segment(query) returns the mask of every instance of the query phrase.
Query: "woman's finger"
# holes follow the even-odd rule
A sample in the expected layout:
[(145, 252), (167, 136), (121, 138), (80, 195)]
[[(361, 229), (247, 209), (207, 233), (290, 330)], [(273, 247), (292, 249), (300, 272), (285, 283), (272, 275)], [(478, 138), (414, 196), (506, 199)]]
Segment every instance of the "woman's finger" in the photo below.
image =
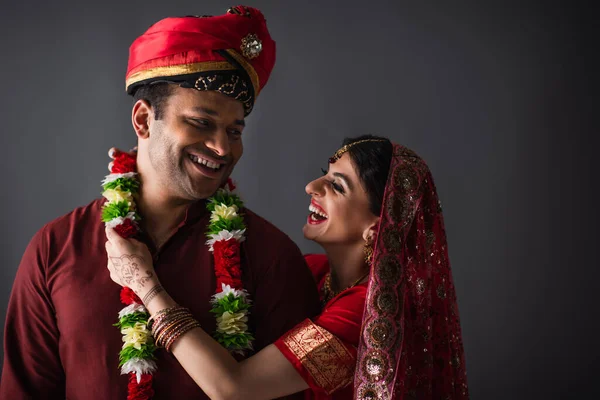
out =
[(120, 246), (126, 244), (127, 240), (121, 237), (115, 229), (110, 227), (105, 227), (105, 230), (106, 236), (111, 245)]

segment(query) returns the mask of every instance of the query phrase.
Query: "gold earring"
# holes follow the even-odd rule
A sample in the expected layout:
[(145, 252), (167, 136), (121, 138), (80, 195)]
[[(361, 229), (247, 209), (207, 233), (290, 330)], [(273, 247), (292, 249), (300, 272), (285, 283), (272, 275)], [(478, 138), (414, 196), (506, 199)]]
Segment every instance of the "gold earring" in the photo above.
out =
[(374, 251), (372, 242), (371, 237), (368, 237), (365, 241), (365, 246), (364, 244), (363, 251), (365, 256), (365, 260), (368, 265), (371, 266), (373, 259), (373, 255)]

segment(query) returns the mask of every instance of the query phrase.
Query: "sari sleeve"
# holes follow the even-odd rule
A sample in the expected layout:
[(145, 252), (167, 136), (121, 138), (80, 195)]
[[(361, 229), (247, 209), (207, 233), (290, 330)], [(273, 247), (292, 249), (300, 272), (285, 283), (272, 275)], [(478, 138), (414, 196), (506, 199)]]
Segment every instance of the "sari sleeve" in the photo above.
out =
[(324, 393), (328, 395), (351, 384), (353, 380), (356, 358), (356, 349), (359, 337), (366, 290), (366, 286), (360, 286), (351, 289), (329, 303), (322, 313), (313, 320), (307, 319), (300, 323), (276, 341), (275, 345), (294, 367), (313, 391)]

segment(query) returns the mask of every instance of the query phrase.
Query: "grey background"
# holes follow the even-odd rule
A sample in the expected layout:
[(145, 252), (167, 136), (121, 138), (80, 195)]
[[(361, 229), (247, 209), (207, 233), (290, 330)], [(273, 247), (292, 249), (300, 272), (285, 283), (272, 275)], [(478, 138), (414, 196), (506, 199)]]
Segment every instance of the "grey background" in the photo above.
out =
[[(413, 148), (427, 160), (433, 172), (444, 207), (450, 251), (461, 314), (471, 395), (475, 399), (531, 399), (598, 398), (598, 264), (598, 207), (594, 195), (596, 164), (592, 158), (598, 143), (596, 67), (591, 56), (597, 50), (592, 9), (579, 2), (561, 4), (545, 2), (456, 2), (360, 1), (248, 1), (264, 11), (278, 47), (277, 65), (245, 130), (245, 153), (234, 174), (248, 205), (290, 235), (306, 253), (320, 249), (302, 238), (301, 228), (307, 213), (308, 199), (303, 190), (305, 183), (317, 176), (344, 137), (377, 132)], [(0, 233), (2, 241), (0, 299), (2, 322), (18, 262), (29, 239), (42, 225), (99, 195), (99, 182), (106, 172), (107, 149), (114, 145), (128, 149), (136, 139), (130, 125), (130, 100), (123, 91), (129, 44), (152, 23), (165, 16), (223, 13), (231, 4), (226, 1), (104, 1), (2, 2), (0, 9), (0, 137), (2, 181)]]

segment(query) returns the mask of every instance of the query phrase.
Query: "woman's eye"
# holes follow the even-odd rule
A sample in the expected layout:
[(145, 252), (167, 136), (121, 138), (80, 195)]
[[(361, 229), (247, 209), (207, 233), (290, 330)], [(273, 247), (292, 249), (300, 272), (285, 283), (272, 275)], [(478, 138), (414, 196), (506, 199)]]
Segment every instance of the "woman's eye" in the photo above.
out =
[(344, 192), (344, 191), (343, 187), (336, 183), (337, 182), (332, 181), (330, 182), (334, 190), (338, 192), (343, 194)]

